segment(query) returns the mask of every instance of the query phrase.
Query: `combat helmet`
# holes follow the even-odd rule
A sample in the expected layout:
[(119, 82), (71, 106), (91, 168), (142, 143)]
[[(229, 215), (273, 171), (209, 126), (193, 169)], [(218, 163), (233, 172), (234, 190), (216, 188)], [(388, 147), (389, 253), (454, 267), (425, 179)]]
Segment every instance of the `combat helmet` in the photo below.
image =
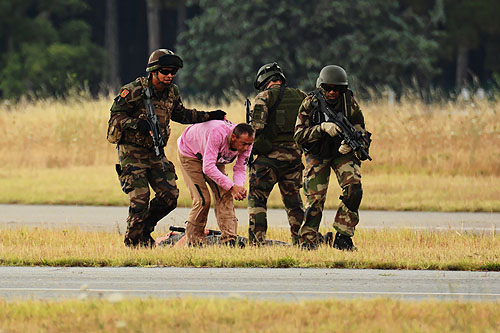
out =
[(183, 61), (179, 56), (175, 55), (173, 51), (166, 49), (158, 49), (153, 51), (150, 56), (148, 62), (146, 70), (147, 73), (153, 72), (159, 69), (164, 67), (181, 68), (183, 67)]
[(337, 85), (347, 86), (348, 84), (347, 76), (346, 72), (342, 67), (335, 65), (327, 65), (321, 70), (317, 79), (316, 86), (317, 88), (321, 88), (321, 84)]
[(266, 85), (269, 80), (275, 76), (279, 76), (282, 83), (286, 83), (286, 79), (280, 66), (275, 62), (269, 63), (262, 66), (257, 73), (256, 78), (254, 84), (255, 89), (260, 90)]

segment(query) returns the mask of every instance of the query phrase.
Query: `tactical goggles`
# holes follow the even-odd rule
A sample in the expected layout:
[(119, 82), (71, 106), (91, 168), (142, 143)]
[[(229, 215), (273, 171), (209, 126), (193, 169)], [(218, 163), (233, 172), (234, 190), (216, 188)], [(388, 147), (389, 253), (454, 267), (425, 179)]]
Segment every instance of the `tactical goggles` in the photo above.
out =
[(181, 58), (179, 56), (171, 54), (165, 54), (159, 57), (158, 64), (162, 67), (169, 67), (182, 68), (183, 66), (183, 62)]
[(268, 72), (275, 71), (277, 71), (282, 72), (282, 71), (279, 65), (275, 62), (268, 66), (267, 66), (258, 73), (257, 76), (263, 75), (264, 74)]
[(176, 68), (171, 69), (169, 68), (163, 68), (159, 70), (160, 73), (164, 75), (169, 75), (167, 74), (176, 75), (178, 69)]
[(325, 84), (321, 84), (321, 88), (327, 92), (332, 92), (330, 91), (339, 92), (344, 91), (346, 88), (346, 86), (342, 85), (335, 85)]

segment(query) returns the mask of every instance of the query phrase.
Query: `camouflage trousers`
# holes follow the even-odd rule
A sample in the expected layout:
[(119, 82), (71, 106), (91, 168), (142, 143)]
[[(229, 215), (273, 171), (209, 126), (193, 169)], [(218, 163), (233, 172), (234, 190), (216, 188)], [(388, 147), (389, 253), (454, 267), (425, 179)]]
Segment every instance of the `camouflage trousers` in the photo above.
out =
[[(154, 229), (158, 221), (164, 217), (176, 207), (179, 191), (176, 185), (176, 177), (174, 166), (170, 161), (167, 161), (167, 170), (163, 171), (161, 162), (154, 152), (148, 149), (129, 145), (119, 145), (118, 150), (120, 163), (117, 167), (120, 183), (123, 191), (128, 195), (130, 203), (129, 208), (129, 214), (127, 220), (127, 228), (124, 241), (126, 245), (130, 246), (143, 245), (151, 238), (150, 234)], [(150, 185), (155, 193), (155, 197), (150, 201)]]
[(259, 155), (250, 167), (249, 174), (249, 191), (248, 200), (249, 222), (249, 242), (255, 244), (263, 244), (266, 242), (267, 222), (267, 200), (275, 184), (278, 183), (282, 198), (288, 218), (291, 234), (292, 244), (298, 244), (299, 236), (299, 232), (304, 216), (304, 210), (300, 193), (300, 189), (302, 186), (302, 174), (303, 166), (300, 158), (296, 158), (291, 161), (284, 161)]
[(304, 173), (304, 190), (307, 200), (304, 222), (299, 233), (302, 242), (317, 244), (318, 240), (318, 230), (321, 222), (323, 209), (325, 203), (331, 170), (333, 169), (337, 177), (338, 184), (341, 186), (342, 190), (341, 202), (338, 208), (333, 224), (333, 228), (342, 234), (353, 237), (355, 228), (359, 221), (359, 215), (358, 210), (362, 196), (360, 165), (358, 161), (351, 153), (334, 159), (321, 159), (315, 156), (310, 155), (306, 155), (306, 165)]

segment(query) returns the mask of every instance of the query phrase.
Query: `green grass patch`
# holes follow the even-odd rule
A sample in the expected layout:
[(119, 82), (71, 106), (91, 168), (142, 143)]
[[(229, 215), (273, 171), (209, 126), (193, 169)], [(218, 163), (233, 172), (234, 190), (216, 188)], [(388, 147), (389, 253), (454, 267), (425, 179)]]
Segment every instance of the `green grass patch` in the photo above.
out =
[[(305, 251), (295, 247), (261, 247), (231, 248), (223, 246), (210, 246), (201, 248), (179, 247), (181, 248), (159, 247), (151, 249), (131, 249), (123, 246), (123, 236), (117, 233), (72, 229), (68, 230), (37, 228), (15, 229), (3, 229), (0, 233), (0, 265), (9, 266), (79, 266), (84, 267), (129, 266), (149, 267), (155, 266), (198, 267), (257, 267), (280, 268), (296, 267), (321, 268), (396, 269), (438, 270), (500, 271), (500, 236), (492, 232), (481, 234), (458, 233), (454, 231), (424, 231), (381, 229), (383, 230), (358, 230), (353, 240), (359, 251), (344, 252), (323, 245), (316, 251)], [(269, 238), (287, 241), (289, 236), (286, 230), (279, 228), (270, 228), (268, 232)]]
[(103, 299), (48, 301), (26, 301), (0, 302), (0, 331), (5, 332), (163, 332), (177, 331), (216, 332), (387, 332), (497, 332), (500, 327), (500, 302), (423, 301), (414, 302), (388, 299), (300, 301), (296, 302), (256, 301), (245, 299), (204, 299), (180, 298), (164, 300), (156, 299), (142, 300), (138, 299), (116, 300)]

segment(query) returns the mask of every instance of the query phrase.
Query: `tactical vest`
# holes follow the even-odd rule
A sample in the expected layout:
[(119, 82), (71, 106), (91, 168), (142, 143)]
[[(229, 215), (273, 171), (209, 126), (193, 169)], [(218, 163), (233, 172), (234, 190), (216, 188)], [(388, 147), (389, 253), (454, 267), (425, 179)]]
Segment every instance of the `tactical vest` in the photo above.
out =
[[(268, 126), (272, 126), (275, 127), (274, 132), (277, 134), (270, 140), (273, 142), (287, 142), (294, 141), (293, 138), (299, 108), (305, 96), (300, 90), (289, 88), (285, 88), (281, 103), (268, 115)], [(279, 89), (271, 89), (269, 92), (269, 98), (271, 106), (273, 102), (277, 101), (279, 94)]]
[(281, 101), (278, 105), (274, 106), (278, 102), (281, 88), (273, 88), (269, 90), (268, 105), (269, 111), (265, 128), (257, 135), (254, 145), (254, 152), (258, 154), (269, 154), (272, 150), (273, 143), (288, 142), (294, 142), (293, 136), (299, 108), (306, 95), (297, 89), (289, 88), (285, 88)]

